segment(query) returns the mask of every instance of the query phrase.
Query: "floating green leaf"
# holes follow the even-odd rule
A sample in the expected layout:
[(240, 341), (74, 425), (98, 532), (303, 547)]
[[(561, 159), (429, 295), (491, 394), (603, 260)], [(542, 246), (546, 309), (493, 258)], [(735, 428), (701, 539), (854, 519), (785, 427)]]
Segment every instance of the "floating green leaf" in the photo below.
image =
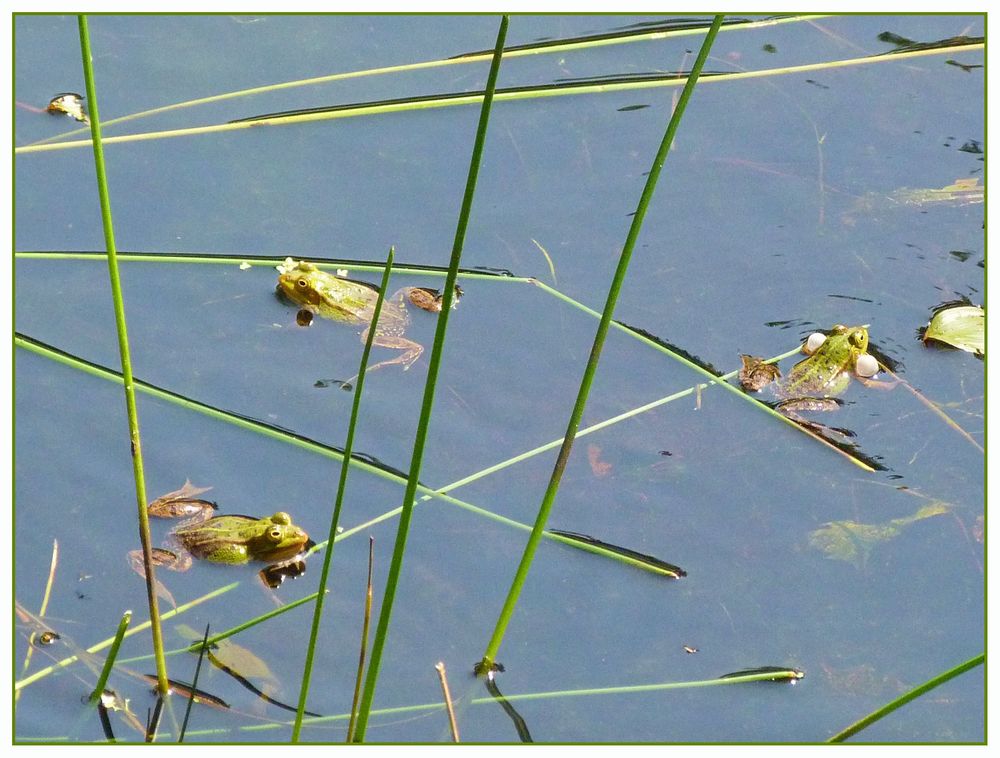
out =
[(933, 501), (910, 516), (891, 520), (882, 524), (864, 524), (849, 520), (830, 522), (809, 534), (809, 545), (827, 554), (828, 558), (847, 561), (860, 568), (865, 564), (870, 553), (878, 543), (887, 541), (898, 536), (903, 528), (911, 523), (948, 512), (948, 505), (941, 501)]
[(933, 340), (947, 344), (959, 349), (971, 352), (978, 356), (983, 356), (985, 352), (984, 330), (985, 322), (985, 314), (982, 307), (973, 305), (963, 305), (943, 309), (937, 312), (930, 321), (923, 338), (925, 342)]

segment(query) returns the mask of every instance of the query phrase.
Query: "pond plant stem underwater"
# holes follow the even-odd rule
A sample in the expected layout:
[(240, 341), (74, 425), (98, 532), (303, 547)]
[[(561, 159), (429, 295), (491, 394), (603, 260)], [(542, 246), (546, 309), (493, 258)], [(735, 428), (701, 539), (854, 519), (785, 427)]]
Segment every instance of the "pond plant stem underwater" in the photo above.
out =
[(117, 255), (101, 136), (97, 95), (93, 72), (89, 33), (86, 15), (81, 14), (78, 20), (83, 69), (91, 121), (91, 131), (102, 220), (107, 251), (107, 256), (125, 393), (138, 515), (140, 538), (142, 549), (153, 644), (157, 674), (157, 690), (162, 697), (169, 691), (153, 566), (141, 445), (122, 292), (118, 268)]
[(414, 443), (409, 475), (403, 499), (397, 533), (374, 639), (354, 735), (354, 742), (363, 742), (370, 713), (387, 633), (413, 509), (441, 357), (469, 218), (476, 186), (509, 20), (505, 14), (501, 19), (495, 47), (482, 104), (461, 210), (459, 215), (443, 297), (428, 368), (428, 375)]
[(647, 209), (679, 124), (723, 20), (723, 14), (715, 16), (668, 124), (662, 141), (654, 159), (627, 236), (598, 327), (589, 359), (583, 375), (577, 399), (543, 500), (507, 597), (481, 662), (477, 666), (477, 673), (489, 676), (494, 671), (496, 656), (513, 613), (549, 517), (585, 406), (618, 298)]

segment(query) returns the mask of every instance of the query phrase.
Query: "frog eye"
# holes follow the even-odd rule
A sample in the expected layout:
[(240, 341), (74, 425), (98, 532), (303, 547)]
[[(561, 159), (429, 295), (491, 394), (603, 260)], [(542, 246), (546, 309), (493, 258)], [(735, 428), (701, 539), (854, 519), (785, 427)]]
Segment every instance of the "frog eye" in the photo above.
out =
[(272, 527), (268, 530), (268, 538), (273, 542), (280, 542), (282, 538), (282, 530), (276, 526)]
[(308, 282), (305, 278), (301, 278), (297, 280), (296, 285), (299, 289), (308, 289)]

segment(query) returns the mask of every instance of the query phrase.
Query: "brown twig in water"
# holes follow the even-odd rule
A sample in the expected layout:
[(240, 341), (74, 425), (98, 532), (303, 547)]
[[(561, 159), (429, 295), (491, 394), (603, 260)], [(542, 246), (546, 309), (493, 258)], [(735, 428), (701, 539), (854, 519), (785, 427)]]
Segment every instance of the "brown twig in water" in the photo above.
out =
[(940, 407), (917, 390), (904, 379), (900, 377), (886, 367), (881, 365), (881, 368), (897, 382), (901, 384), (916, 397), (919, 401), (936, 414), (948, 425), (950, 426), (961, 435), (977, 449), (980, 453), (984, 453), (984, 448), (967, 432), (944, 412)]
[(434, 666), (438, 673), (448, 714), (451, 733), (453, 742), (458, 743), (460, 742), (457, 724), (449, 688), (447, 681), (445, 667), (443, 662), (439, 662)]

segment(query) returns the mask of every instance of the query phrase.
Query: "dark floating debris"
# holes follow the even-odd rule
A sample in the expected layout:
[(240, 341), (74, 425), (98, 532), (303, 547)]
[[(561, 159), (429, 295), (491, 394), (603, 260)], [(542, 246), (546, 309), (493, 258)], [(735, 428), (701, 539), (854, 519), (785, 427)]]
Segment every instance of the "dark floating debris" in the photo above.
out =
[(877, 39), (880, 41), (895, 45), (898, 47), (909, 46), (917, 43), (911, 39), (903, 37), (892, 32), (886, 31), (877, 35)]
[(887, 31), (878, 35), (877, 40), (895, 45), (896, 49), (888, 51), (888, 55), (905, 52), (971, 45), (984, 44), (985, 37), (958, 36), (927, 42), (918, 42)]
[(875, 301), (871, 299), (862, 297), (842, 294), (828, 293), (826, 297), (849, 300), (859, 302), (870, 303), (874, 303)]
[[(675, 18), (644, 22), (618, 27), (615, 31), (592, 33), (573, 37), (559, 38), (550, 38), (537, 42), (520, 45), (508, 46), (504, 48), (505, 55), (515, 51), (529, 50), (585, 42), (622, 38), (659, 32), (667, 32), (675, 30), (704, 28), (706, 32), (711, 24), (711, 18)], [(723, 26), (754, 24), (749, 18), (732, 17), (724, 19)], [(476, 50), (452, 56), (453, 59), (491, 54), (493, 50)]]
[(964, 64), (952, 59), (947, 59), (945, 64), (957, 67), (961, 69), (967, 73), (971, 73), (975, 69), (984, 68), (983, 64)]

